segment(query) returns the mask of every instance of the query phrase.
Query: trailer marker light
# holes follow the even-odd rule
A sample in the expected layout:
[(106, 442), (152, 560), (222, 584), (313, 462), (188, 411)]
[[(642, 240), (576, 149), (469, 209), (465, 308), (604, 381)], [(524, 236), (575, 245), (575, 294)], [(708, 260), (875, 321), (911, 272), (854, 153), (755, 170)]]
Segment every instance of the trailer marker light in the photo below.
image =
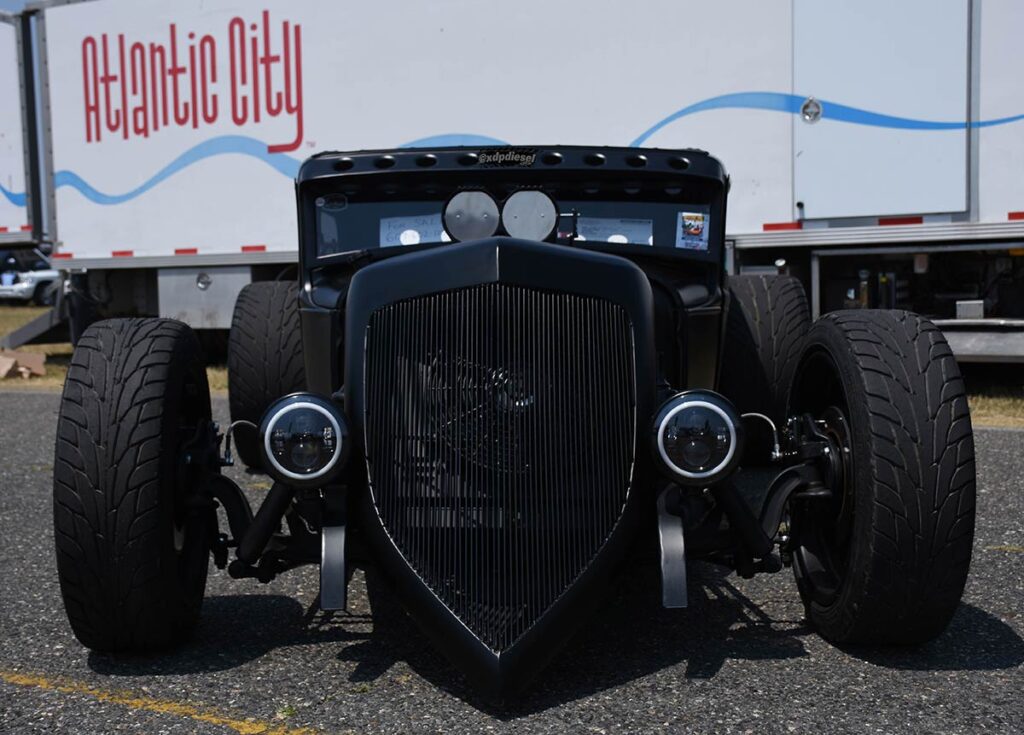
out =
[(879, 226), (893, 226), (904, 225), (923, 224), (923, 216), (903, 216), (901, 217), (893, 217), (879, 218), (878, 223)]
[(1007, 219), (1013, 221), (1024, 220), (1024, 211), (1016, 211), (1012, 212), (1009, 212)]
[(0, 226), (0, 233), (4, 233), (8, 232), (8, 227), (4, 226)]
[(795, 221), (791, 222), (763, 223), (763, 232), (779, 231), (798, 230), (803, 230), (803, 221)]
[(32, 229), (31, 225), (25, 224), (24, 224), (20, 226), (20, 230), (24, 232), (31, 231)]
[(265, 252), (267, 249), (267, 245), (241, 245), (241, 252), (245, 253), (258, 252)]
[(60, 252), (58, 253), (54, 253), (50, 256), (52, 260), (53, 259), (70, 259), (74, 256), (69, 252)]
[(133, 250), (116, 250), (111, 253), (112, 257), (132, 257), (134, 254)]

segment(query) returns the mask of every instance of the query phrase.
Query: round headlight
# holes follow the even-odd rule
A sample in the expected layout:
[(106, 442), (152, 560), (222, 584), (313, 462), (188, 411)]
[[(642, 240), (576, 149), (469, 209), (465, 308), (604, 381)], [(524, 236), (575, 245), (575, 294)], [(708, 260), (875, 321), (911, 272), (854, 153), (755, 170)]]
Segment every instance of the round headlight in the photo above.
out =
[(664, 403), (658, 412), (653, 425), (653, 446), (655, 457), (668, 476), (676, 482), (693, 485), (706, 485), (721, 479), (734, 469), (740, 458), (742, 437), (740, 420), (731, 404), (723, 397), (710, 391), (688, 391), (675, 396)]
[(343, 415), (332, 403), (312, 394), (295, 393), (278, 400), (267, 409), (261, 422), (260, 431), (265, 469), (277, 480), (295, 486), (317, 486), (326, 483), (341, 469), (348, 442), (348, 430)]

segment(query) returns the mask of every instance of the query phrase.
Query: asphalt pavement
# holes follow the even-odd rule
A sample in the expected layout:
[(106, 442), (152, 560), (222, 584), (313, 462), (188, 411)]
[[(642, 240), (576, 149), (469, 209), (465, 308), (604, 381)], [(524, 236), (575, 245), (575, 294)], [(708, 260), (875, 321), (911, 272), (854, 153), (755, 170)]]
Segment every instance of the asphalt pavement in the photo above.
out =
[[(65, 619), (55, 571), (51, 508), (53, 438), (59, 401), (57, 393), (0, 392), (0, 733), (375, 733), (860, 732), (1020, 733), (1024, 718), (1024, 432), (980, 428), (976, 433), (979, 473), (979, 513), (973, 567), (964, 600), (948, 631), (920, 649), (840, 650), (808, 630), (789, 570), (744, 581), (706, 564), (692, 567), (689, 610), (661, 610), (656, 570), (643, 570), (624, 575), (617, 589), (515, 705), (497, 709), (476, 698), (469, 683), (435, 651), (397, 609), (384, 608), (376, 623), (371, 618), (364, 577), (356, 574), (347, 615), (306, 614), (316, 597), (316, 569), (298, 569), (265, 586), (212, 570), (199, 631), (186, 647), (158, 658), (120, 658), (90, 653), (75, 640)], [(257, 494), (267, 485), (259, 476), (235, 475)], [(217, 399), (214, 412), (226, 414), (226, 400)]]

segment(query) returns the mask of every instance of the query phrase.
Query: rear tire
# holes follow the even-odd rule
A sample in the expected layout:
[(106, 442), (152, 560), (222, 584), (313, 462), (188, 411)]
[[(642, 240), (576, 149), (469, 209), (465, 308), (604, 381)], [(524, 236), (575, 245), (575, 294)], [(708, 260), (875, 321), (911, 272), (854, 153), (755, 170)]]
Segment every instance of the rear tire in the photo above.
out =
[(818, 420), (849, 425), (837, 433), (848, 437), (841, 481), (836, 482), (834, 501), (817, 501), (793, 508), (794, 569), (809, 620), (825, 638), (840, 643), (877, 644), (915, 644), (934, 638), (947, 626), (959, 603), (968, 573), (975, 520), (975, 471), (972, 429), (964, 387), (956, 361), (940, 331), (928, 320), (908, 312), (867, 310), (835, 311), (819, 320), (809, 333), (793, 387), (792, 414), (809, 413)]
[[(268, 281), (251, 283), (243, 288), (236, 301), (228, 345), (228, 377), (230, 410), (233, 421), (248, 421), (257, 425), (268, 406), (275, 400), (288, 394), (307, 389), (301, 342), (301, 328), (298, 307), (298, 284), (293, 281)], [(238, 455), (249, 468), (262, 469), (258, 432), (251, 427), (241, 424), (233, 432)]]
[(767, 415), (781, 428), (785, 420), (788, 393), (806, 334), (810, 327), (810, 316), (802, 284), (795, 278), (788, 276), (756, 275), (738, 275), (727, 278), (731, 298), (726, 324), (726, 333), (719, 382), (719, 391), (732, 402), (740, 413), (755, 412)]
[(210, 515), (186, 497), (189, 488), (179, 482), (181, 446), (211, 414), (209, 392), (202, 354), (194, 333), (183, 323), (164, 319), (117, 319), (94, 323), (83, 334), (74, 351), (61, 400), (54, 464), (54, 516), (58, 574), (67, 616), (77, 638), (91, 650), (144, 652), (164, 648), (186, 638), (196, 625), (205, 588), (212, 529)]

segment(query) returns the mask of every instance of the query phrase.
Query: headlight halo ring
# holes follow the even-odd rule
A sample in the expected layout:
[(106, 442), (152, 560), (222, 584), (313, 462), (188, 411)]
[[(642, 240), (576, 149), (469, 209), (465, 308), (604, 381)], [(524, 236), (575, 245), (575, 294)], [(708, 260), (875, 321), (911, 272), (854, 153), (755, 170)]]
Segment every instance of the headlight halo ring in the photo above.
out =
[[(687, 485), (707, 486), (727, 476), (736, 466), (741, 456), (744, 436), (740, 417), (730, 402), (718, 393), (703, 389), (694, 389), (677, 393), (666, 400), (657, 411), (652, 428), (652, 447), (655, 458), (664, 474), (677, 483)], [(683, 467), (669, 455), (664, 435), (673, 421), (683, 410), (704, 409), (710, 411), (723, 422), (728, 431), (728, 445), (725, 455), (707, 470), (695, 471)]]
[[(265, 412), (259, 426), (261, 451), (265, 470), (275, 479), (293, 486), (321, 486), (329, 482), (344, 467), (350, 444), (349, 428), (343, 412), (331, 402), (314, 393), (300, 392), (287, 395), (272, 403)], [(310, 410), (324, 418), (334, 433), (334, 446), (330, 458), (321, 466), (311, 472), (298, 472), (288, 468), (276, 457), (272, 446), (273, 432), (281, 420), (288, 414), (301, 410)]]

